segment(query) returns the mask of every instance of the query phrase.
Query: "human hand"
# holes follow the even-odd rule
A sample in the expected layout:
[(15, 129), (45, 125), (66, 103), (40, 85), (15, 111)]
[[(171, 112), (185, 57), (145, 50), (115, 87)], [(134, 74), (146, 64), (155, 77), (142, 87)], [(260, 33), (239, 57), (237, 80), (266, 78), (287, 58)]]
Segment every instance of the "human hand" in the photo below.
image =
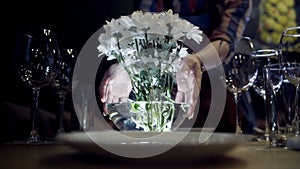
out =
[(131, 91), (132, 87), (129, 76), (125, 69), (121, 66), (118, 64), (114, 64), (110, 66), (110, 67), (107, 71), (102, 79), (101, 84), (100, 82), (99, 90), (101, 102), (105, 103), (104, 104), (103, 109), (103, 114), (106, 115), (109, 113), (106, 106), (106, 103), (110, 103), (127, 102), (127, 100)]
[[(194, 113), (197, 102), (199, 98), (199, 94), (201, 87), (202, 72), (201, 67), (201, 62), (198, 55), (194, 54), (191, 54), (181, 59), (178, 65), (179, 70), (176, 74), (177, 85), (178, 91), (176, 95), (175, 101), (178, 102), (186, 102), (190, 104), (189, 111), (187, 112), (187, 116), (189, 119), (193, 118)], [(183, 76), (185, 80), (182, 79)], [(191, 100), (187, 100), (185, 99), (190, 99)], [(190, 96), (192, 97), (187, 97)]]

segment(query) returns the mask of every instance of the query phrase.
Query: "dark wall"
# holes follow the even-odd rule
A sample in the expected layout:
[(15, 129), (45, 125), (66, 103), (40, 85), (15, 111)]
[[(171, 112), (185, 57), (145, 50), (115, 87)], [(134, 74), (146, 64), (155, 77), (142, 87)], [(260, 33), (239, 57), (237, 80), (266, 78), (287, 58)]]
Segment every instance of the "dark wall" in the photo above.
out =
[[(19, 108), (12, 107), (10, 103), (14, 103), (14, 105), (30, 107), (32, 102), (32, 93), (30, 87), (23, 84), (18, 78), (13, 67), (14, 50), (16, 45), (16, 40), (19, 33), (31, 27), (41, 27), (50, 28), (57, 33), (58, 42), (60, 47), (69, 47), (80, 51), (85, 43), (96, 31), (102, 27), (106, 20), (110, 20), (113, 18), (117, 18), (122, 15), (127, 15), (132, 13), (133, 0), (111, 0), (107, 1), (99, 0), (11, 0), (2, 5), (2, 9), (5, 9), (6, 11), (1, 10), (1, 41), (0, 80), (0, 131), (3, 135), (0, 141), (11, 138), (15, 139), (15, 135), (27, 137), (30, 126), (30, 121), (25, 121), (26, 124), (20, 123), (28, 113)], [(41, 89), (40, 94), (39, 108), (55, 114), (58, 110), (58, 96), (53, 91), (49, 85)], [(66, 101), (67, 105), (66, 110), (72, 110), (71, 95), (69, 94)], [(17, 132), (23, 132), (21, 134)]]
[(1, 47), (1, 58), (0, 65), (1, 89), (3, 89), (1, 93), (1, 100), (14, 100), (12, 101), (25, 100), (28, 104), (31, 100), (30, 96), (31, 91), (18, 80), (14, 72), (13, 65), (13, 55), (17, 37), (20, 32), (31, 27), (45, 27), (53, 29), (56, 32), (60, 47), (72, 47), (79, 51), (92, 34), (102, 27), (106, 20), (110, 20), (121, 15), (127, 15), (132, 12), (133, 0), (128, 0), (124, 1), (116, 0), (103, 1), (99, 0), (30, 0), (14, 0), (7, 2), (8, 4), (2, 6), (7, 9), (8, 12), (2, 12), (3, 21), (1, 21), (2, 33), (2, 42), (5, 45)]

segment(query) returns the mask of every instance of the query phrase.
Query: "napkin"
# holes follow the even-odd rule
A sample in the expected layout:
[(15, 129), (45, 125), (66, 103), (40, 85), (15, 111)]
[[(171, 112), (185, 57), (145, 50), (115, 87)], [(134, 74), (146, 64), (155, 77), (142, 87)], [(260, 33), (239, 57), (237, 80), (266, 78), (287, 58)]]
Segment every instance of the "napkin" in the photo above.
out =
[(290, 148), (300, 150), (300, 136), (294, 136), (296, 137), (291, 137), (287, 139), (287, 143), (286, 146)]

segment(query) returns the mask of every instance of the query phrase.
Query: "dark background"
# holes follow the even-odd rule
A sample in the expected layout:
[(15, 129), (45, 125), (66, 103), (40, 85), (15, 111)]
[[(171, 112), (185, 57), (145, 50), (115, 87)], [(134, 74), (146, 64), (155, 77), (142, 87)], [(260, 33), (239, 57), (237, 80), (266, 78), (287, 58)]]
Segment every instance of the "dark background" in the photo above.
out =
[(133, 6), (133, 1), (129, 0), (124, 1), (114, 0), (105, 1), (95, 0), (42, 0), (38, 1), (32, 0), (13, 0), (2, 6), (8, 12), (2, 12), (2, 16), (3, 18), (1, 22), (2, 33), (1, 37), (2, 45), (0, 66), (1, 68), (1, 100), (16, 100), (20, 97), (27, 97), (27, 95), (21, 96), (15, 90), (24, 87), (18, 80), (15, 75), (13, 68), (13, 61), (14, 49), (17, 37), (20, 32), (31, 27), (41, 27), (50, 28), (57, 33), (58, 42), (60, 47), (70, 47), (80, 51), (83, 46), (92, 34), (102, 27), (106, 20), (110, 20), (121, 15), (127, 15), (131, 13)]
[[(123, 15), (128, 15), (133, 12), (134, 4), (134, 0), (111, 0), (107, 1), (97, 0), (13, 0), (2, 4), (1, 17), (1, 40), (0, 81), (0, 133), (2, 133), (0, 140), (19, 139), (28, 135), (30, 127), (30, 122), (28, 119), (28, 110), (24, 110), (18, 107), (19, 112), (13, 112), (15, 105), (29, 107), (32, 103), (32, 93), (31, 89), (20, 81), (13, 67), (14, 53), (17, 38), (20, 33), (25, 30), (34, 27), (39, 27), (50, 28), (56, 33), (60, 47), (64, 47), (73, 48), (79, 52), (91, 35), (92, 35), (105, 24), (105, 21), (109, 21), (113, 18), (117, 18)], [(39, 108), (53, 113), (58, 112), (58, 97), (50, 86), (40, 89)], [(66, 110), (72, 112), (73, 108), (71, 98), (71, 94), (68, 94), (66, 101)], [(78, 125), (72, 126), (66, 130), (79, 129)], [(48, 130), (43, 128), (40, 130)], [(24, 118), (27, 121), (23, 122)]]

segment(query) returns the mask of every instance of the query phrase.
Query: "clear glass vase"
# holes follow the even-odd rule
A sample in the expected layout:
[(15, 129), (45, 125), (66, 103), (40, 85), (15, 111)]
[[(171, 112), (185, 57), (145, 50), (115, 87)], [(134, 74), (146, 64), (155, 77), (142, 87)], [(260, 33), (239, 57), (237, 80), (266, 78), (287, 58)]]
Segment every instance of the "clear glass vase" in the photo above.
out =
[(132, 88), (129, 98), (127, 102), (113, 103), (106, 104), (110, 113), (110, 118), (119, 129), (124, 130), (140, 130), (148, 132), (154, 131), (157, 132), (171, 131), (177, 129), (187, 116), (189, 105), (190, 95), (184, 92), (185, 98), (182, 102), (176, 102), (176, 96), (178, 96), (178, 80), (188, 89), (190, 84), (186, 83), (186, 78), (177, 71), (182, 68), (182, 62), (180, 60), (171, 60), (165, 56), (159, 55), (155, 56), (150, 54), (153, 52), (149, 50), (144, 53), (140, 58), (126, 62), (128, 63), (121, 64), (127, 72), (131, 80)]

